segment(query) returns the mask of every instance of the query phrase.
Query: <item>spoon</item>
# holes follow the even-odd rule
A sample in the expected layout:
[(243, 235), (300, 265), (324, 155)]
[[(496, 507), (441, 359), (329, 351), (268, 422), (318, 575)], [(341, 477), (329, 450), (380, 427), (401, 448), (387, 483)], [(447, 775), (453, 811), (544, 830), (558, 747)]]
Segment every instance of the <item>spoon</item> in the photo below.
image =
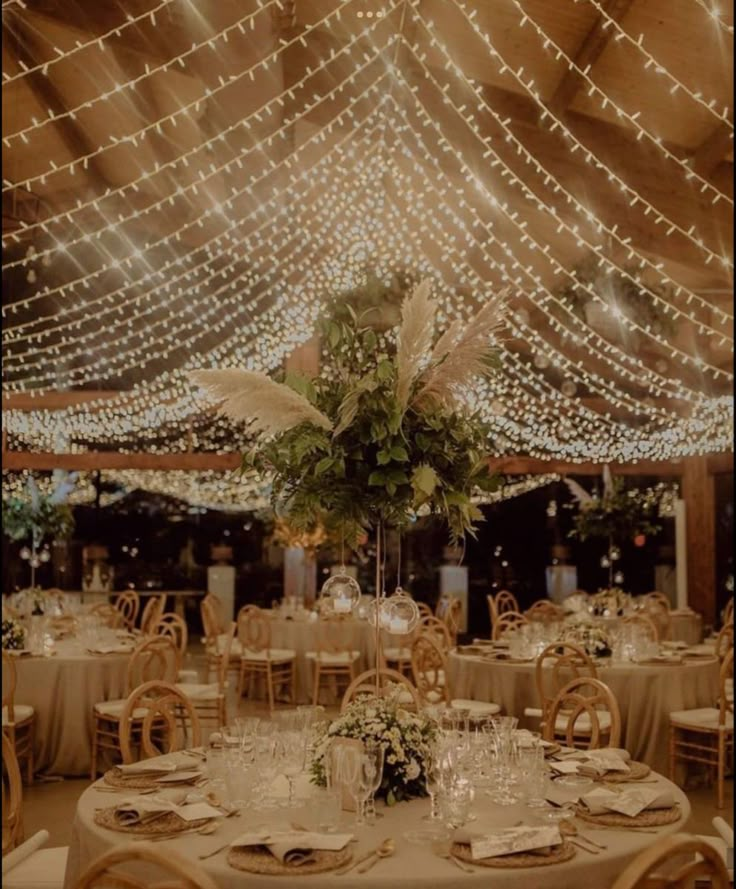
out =
[(389, 844), (393, 847), (394, 842), (391, 838), (387, 838), (382, 842), (380, 846), (373, 850), (358, 858), (354, 861), (332, 872), (337, 875), (342, 875), (358, 865), (363, 863), (377, 855), (379, 851), (384, 848), (388, 848)]
[(378, 847), (370, 860), (358, 869), (357, 873), (364, 873), (371, 869), (378, 861), (380, 859), (392, 856), (395, 852), (395, 841), (392, 839), (387, 839)]
[(461, 870), (467, 873), (475, 873), (474, 869), (466, 864), (454, 855), (452, 854), (450, 850), (445, 850), (447, 851), (438, 852), (439, 857), (450, 861), (456, 865)]
[(580, 832), (576, 824), (569, 820), (565, 820), (560, 823), (559, 827), (562, 834), (569, 837), (575, 837), (601, 850), (608, 849), (607, 845), (599, 843), (586, 835)]
[(211, 821), (206, 824), (198, 828), (193, 828), (189, 830), (174, 832), (153, 837), (145, 837), (142, 839), (147, 839), (152, 842), (156, 842), (171, 839), (175, 839), (182, 835), (191, 834), (211, 835), (217, 830), (219, 826), (216, 821)]

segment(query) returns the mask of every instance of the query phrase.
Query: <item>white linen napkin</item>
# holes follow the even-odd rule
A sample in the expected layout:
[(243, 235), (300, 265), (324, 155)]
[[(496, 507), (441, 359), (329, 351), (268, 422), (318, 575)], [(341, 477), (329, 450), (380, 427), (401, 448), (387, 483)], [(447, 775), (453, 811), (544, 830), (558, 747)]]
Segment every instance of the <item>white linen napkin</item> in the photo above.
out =
[(460, 829), (452, 836), (455, 842), (470, 843), (472, 860), (508, 855), (521, 852), (547, 849), (552, 846), (558, 845), (563, 841), (558, 827), (553, 825), (540, 827), (528, 827), (522, 826), (502, 829), (480, 833), (467, 831)]
[(586, 807), (590, 813), (594, 815), (612, 812), (633, 817), (646, 810), (670, 808), (674, 805), (674, 799), (671, 791), (636, 787), (619, 792), (603, 788), (596, 788), (581, 797), (581, 801)]
[(138, 796), (121, 802), (115, 806), (114, 818), (120, 824), (126, 826), (137, 824), (145, 824), (156, 820), (164, 814), (171, 812), (186, 822), (209, 818), (224, 817), (224, 812), (204, 802), (197, 802), (189, 804), (180, 805), (173, 801), (154, 796)]
[(172, 759), (163, 759), (156, 761), (143, 761), (127, 764), (121, 764), (116, 767), (123, 775), (130, 776), (152, 776), (169, 774), (175, 772), (183, 766)]
[(269, 832), (253, 832), (241, 834), (230, 843), (230, 847), (265, 846), (274, 857), (283, 864), (297, 867), (315, 861), (314, 851), (341, 851), (352, 839), (352, 834), (328, 834), (306, 831), (276, 830)]
[(578, 774), (594, 777), (602, 776), (610, 772), (622, 773), (631, 772), (630, 766), (619, 756), (612, 750), (601, 749), (588, 751), (586, 756), (578, 765)]

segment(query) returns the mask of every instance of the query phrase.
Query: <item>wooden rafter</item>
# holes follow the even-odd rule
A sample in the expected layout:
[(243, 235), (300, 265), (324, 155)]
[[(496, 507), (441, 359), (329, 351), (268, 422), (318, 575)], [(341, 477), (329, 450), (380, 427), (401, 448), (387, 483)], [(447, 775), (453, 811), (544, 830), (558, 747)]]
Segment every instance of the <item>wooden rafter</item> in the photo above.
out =
[(563, 112), (570, 106), (584, 82), (584, 78), (579, 71), (587, 71), (599, 58), (615, 33), (615, 28), (609, 23), (609, 19), (619, 22), (631, 7), (633, 0), (606, 0), (603, 5), (606, 14), (599, 14), (573, 59), (575, 66), (567, 70), (548, 103), (549, 108), (556, 113)]
[(719, 124), (694, 152), (692, 158), (692, 167), (700, 176), (709, 177), (725, 158), (733, 147), (733, 129), (724, 122)]

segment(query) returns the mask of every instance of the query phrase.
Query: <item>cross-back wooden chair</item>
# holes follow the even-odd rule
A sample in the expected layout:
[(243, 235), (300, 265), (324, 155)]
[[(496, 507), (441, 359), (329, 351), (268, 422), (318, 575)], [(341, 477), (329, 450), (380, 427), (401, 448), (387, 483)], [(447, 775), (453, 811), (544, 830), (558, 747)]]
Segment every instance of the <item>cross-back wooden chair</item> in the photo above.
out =
[(150, 596), (143, 610), (141, 617), (140, 630), (143, 635), (153, 635), (156, 627), (165, 610), (166, 598), (165, 594), (158, 594)]
[(421, 619), (419, 626), (418, 636), (428, 636), (433, 637), (444, 650), (449, 651), (452, 646), (452, 638), (445, 622), (434, 616), (430, 616)]
[(274, 709), (277, 689), (288, 693), (290, 703), (294, 704), (295, 688), (295, 666), (296, 652), (291, 649), (276, 649), (271, 647), (271, 632), (270, 619), (259, 611), (241, 615), (236, 626), (240, 647), (240, 667), (238, 693), (241, 697), (247, 680), (250, 698), (252, 694), (254, 681), (261, 677), (265, 682), (270, 711)]
[(499, 617), (506, 612), (520, 612), (519, 604), (515, 596), (509, 590), (500, 590), (496, 596), (495, 603)]
[[(240, 643), (236, 637), (231, 643), (227, 639), (227, 626), (223, 624), (221, 617), (222, 609), (220, 600), (213, 594), (208, 594), (200, 604), (200, 610), (204, 635), (203, 642), (205, 646), (205, 653), (207, 669), (207, 682), (212, 674), (219, 675), (219, 669), (225, 644), (229, 646), (230, 653), (227, 668), (239, 674), (240, 670)], [(246, 609), (258, 611), (257, 606), (251, 605), (241, 608), (236, 619), (236, 626), (241, 615), (247, 613)]]
[[(385, 630), (381, 630), (381, 666), (396, 670), (410, 677), (411, 673), (411, 645), (420, 632), (420, 623), (411, 633), (401, 636), (398, 645), (395, 637)], [(430, 611), (429, 617), (433, 617)]]
[(122, 628), (124, 623), (122, 613), (113, 605), (108, 602), (100, 602), (89, 609), (88, 614), (96, 618), (107, 627), (113, 629), (118, 629)]
[(645, 607), (647, 607), (651, 604), (655, 604), (670, 610), (670, 598), (665, 594), (658, 591), (653, 591), (646, 594), (642, 597), (642, 601)]
[[(168, 848), (164, 853), (155, 843), (143, 842), (133, 842), (114, 848), (95, 859), (80, 876), (73, 889), (146, 889), (218, 889), (217, 884), (190, 858)], [(132, 876), (129, 864), (136, 868), (133, 873), (145, 873), (145, 876)]]
[(430, 704), (449, 703), (449, 694), (446, 682), (446, 652), (431, 635), (420, 635), (413, 642), (411, 652), (412, 677), (420, 698), (422, 705)]
[(493, 628), (492, 639), (496, 641), (503, 639), (508, 633), (516, 631), (518, 628), (528, 623), (527, 618), (518, 612), (508, 611), (500, 615), (497, 622)]
[(29, 784), (33, 783), (34, 769), (34, 749), (35, 713), (32, 705), (16, 704), (15, 697), (17, 678), (15, 658), (3, 651), (2, 658), (2, 734), (9, 740), (18, 761), (25, 764), (26, 779)]
[(424, 602), (418, 602), (416, 603), (420, 613), (420, 619), (426, 617), (431, 617), (435, 615), (432, 610), (428, 604)]
[(605, 746), (616, 747), (620, 746), (621, 730), (620, 710), (614, 694), (606, 684), (595, 678), (581, 677), (569, 682), (560, 690), (552, 704), (542, 729), (544, 739), (550, 741), (561, 739), (567, 746), (585, 749), (595, 749)]
[[(174, 642), (170, 636), (146, 636), (136, 647), (129, 658), (126, 674), (126, 694), (128, 695), (140, 685), (153, 680), (165, 681), (171, 683), (176, 681), (178, 670), (178, 653)], [(99, 757), (106, 752), (113, 757), (121, 756), (120, 741), (120, 722), (127, 698), (95, 703), (93, 710), (94, 725), (92, 750), (91, 777), (94, 781), (97, 776)], [(140, 729), (140, 720), (138, 720), (135, 729)]]
[(651, 642), (660, 642), (660, 637), (659, 628), (648, 612), (646, 613), (637, 612), (626, 616), (621, 619), (621, 627), (641, 627)]
[[(125, 764), (171, 752), (190, 746), (199, 746), (201, 738), (199, 719), (191, 701), (173, 683), (154, 680), (142, 684), (129, 695), (120, 717), (120, 750)], [(191, 739), (186, 738), (185, 725), (191, 732)]]
[(236, 622), (232, 620), (225, 634), (225, 643), (219, 662), (217, 670), (217, 679), (215, 683), (177, 682), (176, 687), (189, 698), (200, 719), (200, 722), (212, 720), (217, 727), (228, 725), (227, 712), (227, 699), (228, 677), (231, 649), (237, 628)]
[(724, 807), (724, 794), (726, 767), (733, 760), (734, 742), (734, 708), (733, 693), (734, 651), (731, 647), (720, 666), (718, 706), (670, 713), (669, 753), (670, 757), (670, 778), (675, 781), (677, 761), (694, 762), (707, 765), (711, 771), (715, 771), (717, 786), (717, 805), (719, 809)]
[(719, 632), (715, 644), (715, 653), (718, 658), (722, 662), (729, 650), (734, 649), (734, 626), (732, 622), (724, 625)]
[(181, 616), (173, 612), (169, 612), (161, 615), (158, 621), (152, 628), (152, 635), (157, 636), (163, 636), (171, 638), (176, 648), (178, 657), (177, 666), (177, 671), (180, 669), (186, 655), (188, 643), (188, 630), (186, 622)]
[(114, 606), (120, 613), (122, 621), (122, 625), (129, 630), (133, 630), (137, 620), (140, 608), (140, 597), (136, 591), (132, 590), (128, 590), (118, 595), (114, 602)]
[(731, 883), (728, 872), (718, 851), (698, 837), (683, 834), (659, 838), (654, 844), (640, 853), (626, 866), (613, 885), (611, 889), (690, 889), (703, 879), (711, 889), (730, 889)]
[(535, 666), (535, 682), (540, 703), (540, 709), (526, 708), (525, 716), (538, 716), (542, 725), (546, 722), (553, 703), (562, 688), (574, 679), (585, 677), (596, 679), (597, 675), (596, 667), (592, 659), (582, 647), (569, 642), (552, 643), (542, 651), (537, 658)]
[(313, 662), (313, 686), (312, 703), (315, 707), (319, 701), (319, 695), (323, 680), (326, 680), (328, 685), (333, 684), (337, 697), (337, 690), (341, 681), (347, 689), (357, 674), (357, 663), (360, 657), (360, 651), (355, 648), (355, 623), (322, 617), (317, 626), (317, 650), (305, 652), (307, 659)]
[(2, 738), (2, 856), (10, 851), (23, 840), (22, 805), (22, 788), (20, 771), (13, 744), (4, 732)]
[(562, 620), (565, 614), (564, 609), (547, 599), (543, 599), (535, 602), (524, 612), (524, 616), (530, 621), (536, 621), (548, 623)]
[(225, 631), (224, 611), (224, 606), (220, 597), (209, 591), (202, 601), (201, 605), (206, 605), (209, 610), (211, 628), (217, 636)]
[(732, 596), (727, 603), (723, 611), (722, 617), (724, 625), (734, 622), (734, 599)]
[(407, 677), (397, 671), (387, 668), (372, 668), (358, 675), (353, 681), (344, 694), (341, 704), (341, 713), (354, 701), (362, 697), (389, 697), (393, 694), (397, 694), (399, 702), (408, 709), (419, 710), (421, 705), (417, 689)]
[(444, 613), (443, 619), (448, 629), (453, 645), (456, 644), (462, 618), (462, 603), (460, 599), (456, 597), (448, 597), (448, 603)]

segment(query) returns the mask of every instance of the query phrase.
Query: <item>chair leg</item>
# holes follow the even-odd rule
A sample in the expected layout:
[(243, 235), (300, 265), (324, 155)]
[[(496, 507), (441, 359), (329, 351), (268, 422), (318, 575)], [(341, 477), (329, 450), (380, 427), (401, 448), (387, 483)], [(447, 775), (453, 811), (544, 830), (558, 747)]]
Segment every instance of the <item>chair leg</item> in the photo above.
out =
[(296, 669), (295, 662), (291, 662), (289, 666), (288, 678), (290, 693), (290, 702), (292, 706), (296, 705)]
[(97, 777), (97, 765), (98, 743), (98, 721), (96, 715), (94, 718), (94, 723), (92, 745), (91, 776), (91, 781), (96, 781)]
[(320, 663), (318, 658), (315, 658), (315, 665), (313, 681), (313, 688), (312, 703), (315, 707), (318, 703), (319, 695), (319, 686), (321, 675)]
[(272, 672), (270, 663), (267, 663), (266, 676), (267, 691), (270, 711), (274, 711), (274, 692)]
[(718, 736), (718, 753), (717, 776), (717, 808), (721, 810), (724, 806), (724, 792), (725, 772), (726, 760), (725, 737), (724, 732), (719, 731)]
[(675, 780), (676, 758), (676, 747), (675, 743), (676, 737), (676, 730), (674, 726), (670, 725), (669, 732), (669, 779), (674, 782)]
[(34, 724), (32, 721), (28, 728), (28, 747), (27, 770), (27, 781), (28, 785), (32, 785), (34, 780)]

